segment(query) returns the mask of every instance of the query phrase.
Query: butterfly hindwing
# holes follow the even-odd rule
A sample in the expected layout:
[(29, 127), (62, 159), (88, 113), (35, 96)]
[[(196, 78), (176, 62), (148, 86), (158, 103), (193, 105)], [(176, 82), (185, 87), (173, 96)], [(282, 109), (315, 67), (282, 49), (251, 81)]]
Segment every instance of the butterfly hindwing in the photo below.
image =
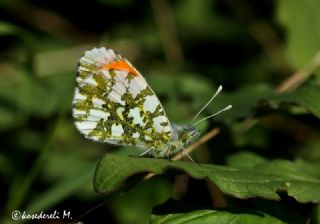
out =
[(135, 145), (144, 148), (164, 148), (170, 140), (172, 129), (170, 123), (160, 102), (141, 74), (124, 58), (117, 54), (115, 54), (113, 50), (104, 48), (95, 48), (86, 52), (79, 62), (75, 93), (73, 101), (73, 114), (77, 129), (88, 138), (93, 140), (115, 144), (124, 145)]

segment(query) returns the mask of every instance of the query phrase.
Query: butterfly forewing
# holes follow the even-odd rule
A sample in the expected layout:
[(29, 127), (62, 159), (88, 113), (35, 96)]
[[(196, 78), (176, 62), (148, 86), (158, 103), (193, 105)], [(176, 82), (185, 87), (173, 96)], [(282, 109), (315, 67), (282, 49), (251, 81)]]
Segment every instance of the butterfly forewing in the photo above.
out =
[(160, 102), (141, 74), (126, 60), (112, 50), (104, 48), (95, 48), (86, 52), (79, 62), (75, 93), (73, 101), (73, 114), (77, 129), (88, 138), (93, 140), (115, 144), (124, 145), (135, 145), (144, 148), (155, 148), (160, 149), (165, 147), (170, 140), (172, 129), (164, 110)]

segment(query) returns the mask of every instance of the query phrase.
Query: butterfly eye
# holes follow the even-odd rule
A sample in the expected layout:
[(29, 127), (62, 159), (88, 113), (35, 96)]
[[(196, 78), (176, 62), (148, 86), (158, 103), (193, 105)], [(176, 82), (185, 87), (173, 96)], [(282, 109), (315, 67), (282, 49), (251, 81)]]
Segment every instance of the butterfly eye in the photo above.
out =
[(190, 135), (189, 137), (189, 132), (187, 131), (183, 131), (181, 135), (181, 141), (184, 143), (188, 143), (189, 141)]
[(188, 128), (184, 130), (181, 135), (181, 142), (183, 142), (185, 144), (189, 144), (193, 139), (199, 135), (199, 133), (196, 129), (192, 128)]

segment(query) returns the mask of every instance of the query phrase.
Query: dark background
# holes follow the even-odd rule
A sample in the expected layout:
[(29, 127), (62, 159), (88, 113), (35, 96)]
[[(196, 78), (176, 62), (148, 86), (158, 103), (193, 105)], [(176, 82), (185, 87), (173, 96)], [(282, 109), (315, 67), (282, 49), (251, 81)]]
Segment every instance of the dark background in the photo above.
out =
[[(114, 49), (133, 63), (144, 76), (163, 104), (171, 121), (186, 124), (206, 102), (220, 84), (224, 87), (222, 94), (208, 108), (201, 117), (211, 114), (229, 104), (233, 104), (233, 109), (214, 119), (202, 124), (199, 128), (203, 134), (218, 125), (222, 132), (191, 155), (199, 162), (224, 165), (230, 163), (232, 156), (244, 151), (269, 159), (279, 158), (293, 160), (300, 158), (314, 162), (320, 162), (319, 143), (319, 110), (311, 113), (307, 110), (298, 106), (281, 105), (283, 100), (271, 97), (279, 90), (279, 85), (296, 72), (307, 68), (320, 48), (320, 2), (316, 0), (299, 1), (281, 0), (211, 0), (194, 1), (190, 0), (100, 0), (88, 1), (36, 0), (32, 1), (0, 0), (0, 188), (1, 192), (0, 209), (3, 222), (14, 222), (10, 217), (12, 210), (36, 212), (70, 211), (73, 218), (78, 218), (85, 223), (96, 223), (98, 219), (110, 223), (145, 223), (153, 207), (161, 204), (169, 198), (175, 198), (181, 202), (207, 208), (215, 207), (206, 182), (190, 179), (186, 176), (175, 177), (171, 175), (157, 177), (137, 185), (133, 190), (110, 196), (102, 196), (94, 192), (92, 182), (95, 166), (106, 150), (121, 154), (139, 154), (135, 148), (120, 148), (87, 140), (76, 131), (71, 114), (71, 105), (74, 88), (77, 62), (86, 50), (100, 46)], [(226, 197), (233, 205), (260, 209), (285, 220), (304, 220), (311, 212), (310, 205), (301, 205), (284, 194), (283, 204), (256, 199), (239, 201)], [(313, 74), (312, 80), (318, 85), (317, 63), (308, 73)], [(102, 202), (107, 202), (98, 208), (92, 209)]]

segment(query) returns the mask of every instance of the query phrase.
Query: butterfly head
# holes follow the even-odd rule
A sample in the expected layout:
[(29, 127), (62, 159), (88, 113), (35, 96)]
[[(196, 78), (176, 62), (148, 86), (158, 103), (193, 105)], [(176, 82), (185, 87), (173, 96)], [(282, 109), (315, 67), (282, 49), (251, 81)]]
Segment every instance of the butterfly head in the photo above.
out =
[(73, 103), (73, 115), (77, 129), (86, 137), (95, 141), (99, 141), (117, 145), (133, 145), (148, 150), (145, 152), (154, 157), (158, 157), (162, 158), (171, 156), (181, 151), (201, 134), (195, 127), (199, 123), (208, 119), (222, 112), (231, 108), (231, 105), (205, 118), (195, 121), (200, 114), (219, 93), (222, 89), (221, 85), (212, 98), (203, 107), (196, 115), (192, 121), (192, 125), (177, 125), (170, 123), (168, 118), (159, 100), (142, 75), (132, 66), (130, 62), (112, 50), (102, 47), (86, 51), (83, 57), (81, 57), (78, 67), (78, 74), (76, 80), (76, 85)]
[(172, 141), (176, 143), (176, 145), (182, 148), (188, 145), (192, 142), (198, 137), (200, 136), (200, 132), (193, 126), (187, 125), (178, 125), (172, 124), (173, 132)]

